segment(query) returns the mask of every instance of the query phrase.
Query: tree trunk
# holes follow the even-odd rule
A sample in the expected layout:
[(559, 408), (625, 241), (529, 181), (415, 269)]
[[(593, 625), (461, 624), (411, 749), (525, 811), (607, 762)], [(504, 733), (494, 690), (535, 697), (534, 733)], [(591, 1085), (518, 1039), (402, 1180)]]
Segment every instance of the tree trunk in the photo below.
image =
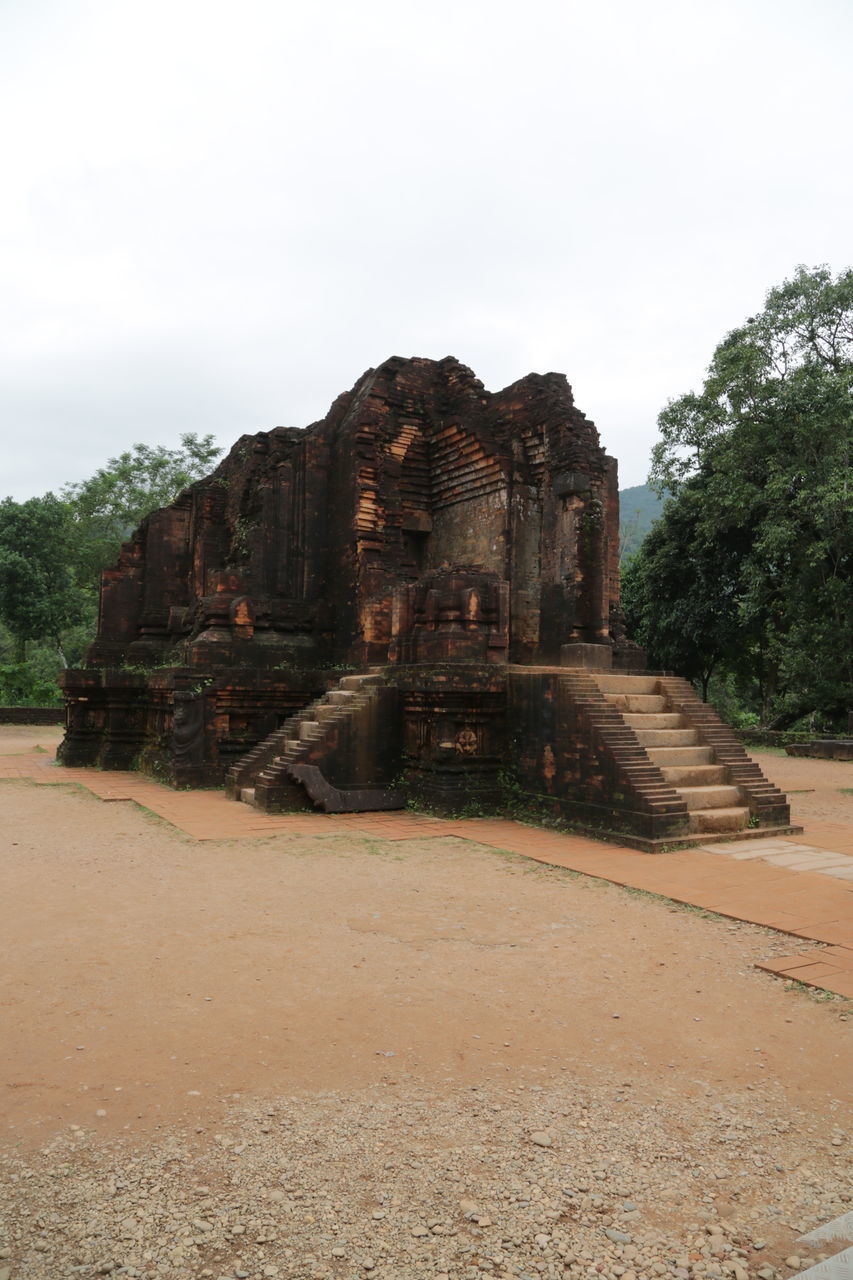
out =
[(715, 659), (706, 670), (702, 671), (700, 675), (700, 679), (702, 690), (701, 694), (703, 703), (707, 703), (710, 680), (717, 665), (717, 660)]

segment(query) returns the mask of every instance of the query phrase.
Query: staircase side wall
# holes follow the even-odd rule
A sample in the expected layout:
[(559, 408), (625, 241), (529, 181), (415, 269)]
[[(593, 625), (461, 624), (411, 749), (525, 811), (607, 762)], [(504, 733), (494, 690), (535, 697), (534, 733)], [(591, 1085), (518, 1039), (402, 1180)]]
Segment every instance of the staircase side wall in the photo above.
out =
[[(686, 807), (668, 787), (652, 776), (656, 772), (626, 725), (619, 736), (618, 751), (608, 744), (595, 721), (595, 713), (574, 690), (566, 676), (543, 672), (512, 672), (508, 683), (509, 758), (512, 772), (523, 794), (566, 818), (610, 832), (622, 832), (651, 840), (677, 839), (687, 834), (688, 818)], [(651, 781), (644, 787), (631, 780), (638, 770)], [(613, 721), (613, 709), (603, 706), (603, 715)], [(617, 733), (620, 718), (616, 712)]]
[[(265, 811), (274, 812), (307, 805), (309, 799), (329, 812), (366, 810), (401, 807), (403, 801), (392, 785), (400, 769), (401, 727), (398, 690), (384, 686), (373, 686), (365, 690), (357, 705), (343, 709), (331, 719), (320, 719), (317, 735), (304, 738), (297, 758), (277, 758), (267, 768), (260, 759), (255, 774), (255, 805)], [(310, 724), (313, 708), (309, 706), (300, 718)], [(247, 785), (254, 779), (245, 778)]]
[(730, 728), (708, 704), (703, 703), (689, 682), (677, 677), (665, 677), (660, 680), (660, 691), (667, 697), (672, 707), (683, 715), (688, 725), (697, 731), (703, 744), (712, 747), (718, 763), (726, 767), (731, 783), (740, 789), (744, 802), (749, 808), (753, 826), (766, 827), (786, 826), (790, 824), (790, 806), (784, 793), (766, 778), (760, 768), (749, 756)]
[(393, 688), (377, 686), (370, 689), (365, 701), (341, 717), (327, 735), (307, 752), (302, 763), (318, 765), (325, 779), (334, 787), (340, 789), (377, 788), (390, 786), (399, 772), (402, 739), (398, 691)]
[(137, 769), (175, 787), (215, 786), (223, 782), (230, 767), (280, 725), (336, 682), (337, 674), (307, 669), (235, 670), (202, 673), (190, 668), (167, 668), (144, 672), (104, 668), (67, 672), (63, 683), (67, 709), (67, 734), (60, 748), (61, 763), (71, 766), (95, 766), (112, 770)]
[(252, 747), (233, 764), (229, 767), (225, 782), (226, 795), (232, 799), (239, 799), (241, 789), (252, 785), (259, 772), (270, 765), (284, 750), (288, 739), (297, 732), (301, 716), (297, 714), (287, 718), (282, 725)]

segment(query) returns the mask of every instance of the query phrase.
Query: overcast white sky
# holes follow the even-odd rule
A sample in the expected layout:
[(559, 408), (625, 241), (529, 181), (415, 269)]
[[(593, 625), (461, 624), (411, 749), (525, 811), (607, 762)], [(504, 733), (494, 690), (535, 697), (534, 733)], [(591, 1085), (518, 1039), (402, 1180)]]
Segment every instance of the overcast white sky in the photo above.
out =
[(514, 0), (228, 0), (0, 0), (0, 493), (21, 499), (81, 478), (136, 441), (173, 446), (182, 431), (212, 432), (227, 447), (243, 432), (313, 422), (363, 371), (392, 355), (458, 356), (494, 391), (530, 371), (562, 370), (619, 466), (622, 486), (644, 482), (657, 414), (668, 399), (698, 385), (716, 343), (800, 263), (851, 266), (850, 59), (853, 13), (850, 0)]

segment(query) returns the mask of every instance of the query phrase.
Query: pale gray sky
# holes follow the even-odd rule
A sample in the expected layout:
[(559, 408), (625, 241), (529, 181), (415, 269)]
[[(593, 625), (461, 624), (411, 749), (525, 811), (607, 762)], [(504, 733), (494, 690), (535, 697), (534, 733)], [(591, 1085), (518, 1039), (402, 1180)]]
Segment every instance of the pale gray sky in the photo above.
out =
[(0, 0), (0, 430), (0, 494), (24, 498), (84, 477), (135, 441), (172, 446), (183, 431), (213, 432), (225, 447), (246, 431), (313, 422), (364, 370), (392, 355), (458, 356), (494, 391), (530, 371), (562, 370), (620, 466), (622, 486), (644, 481), (658, 413), (668, 399), (698, 385), (716, 342), (800, 264), (851, 265), (850, 64), (853, 10), (849, 0), (526, 0), (323, 0)]

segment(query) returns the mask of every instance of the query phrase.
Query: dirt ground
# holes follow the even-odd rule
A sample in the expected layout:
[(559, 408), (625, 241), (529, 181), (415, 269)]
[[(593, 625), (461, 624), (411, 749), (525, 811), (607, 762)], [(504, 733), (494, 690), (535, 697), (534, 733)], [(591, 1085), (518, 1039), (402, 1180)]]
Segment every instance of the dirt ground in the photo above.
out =
[[(773, 1115), (776, 1170), (802, 1168), (823, 1194), (813, 1216), (839, 1209), (852, 1090), (849, 1001), (819, 999), (752, 968), (755, 961), (790, 951), (791, 939), (453, 839), (390, 842), (345, 836), (197, 843), (126, 802), (104, 803), (74, 787), (7, 782), (2, 785), (0, 1056), (4, 1143), (18, 1161), (35, 1161), (82, 1132), (102, 1153), (130, 1143), (134, 1151), (178, 1133), (198, 1153), (243, 1110), (303, 1106), (305, 1117), (334, 1097), (337, 1133), (345, 1133), (367, 1090), (417, 1098), (434, 1115), (454, 1116), (472, 1089), (519, 1108), (539, 1091), (557, 1108), (583, 1105), (608, 1118), (629, 1091), (639, 1135), (653, 1110), (664, 1143), (685, 1144), (693, 1113), (698, 1134), (721, 1106), (749, 1127)], [(797, 800), (801, 816), (850, 816), (850, 765), (770, 757), (766, 769), (783, 788), (788, 775), (811, 790)], [(155, 1256), (126, 1274), (199, 1275), (241, 1274), (177, 1257), (170, 1269)], [(0, 729), (0, 752), (19, 752), (56, 739), (53, 730)], [(269, 1271), (246, 1261), (244, 1275), (339, 1275), (343, 1271), (281, 1259)], [(423, 1275), (420, 1262), (390, 1253), (371, 1270), (374, 1275)], [(11, 1278), (59, 1274), (14, 1247)], [(585, 1275), (554, 1255), (536, 1274)], [(794, 1228), (774, 1223), (763, 1233), (790, 1250)], [(402, 1121), (397, 1144), (412, 1142)], [(582, 1143), (586, 1120), (572, 1129)], [(500, 1276), (500, 1261), (482, 1270)]]
[(824, 760), (792, 757), (782, 753), (750, 750), (750, 754), (766, 775), (789, 796), (793, 822), (805, 823), (811, 819), (819, 821), (853, 823), (853, 762)]
[(15, 755), (37, 750), (53, 749), (62, 741), (63, 731), (59, 726), (44, 727), (19, 725), (1, 725), (0, 730), (0, 755)]

